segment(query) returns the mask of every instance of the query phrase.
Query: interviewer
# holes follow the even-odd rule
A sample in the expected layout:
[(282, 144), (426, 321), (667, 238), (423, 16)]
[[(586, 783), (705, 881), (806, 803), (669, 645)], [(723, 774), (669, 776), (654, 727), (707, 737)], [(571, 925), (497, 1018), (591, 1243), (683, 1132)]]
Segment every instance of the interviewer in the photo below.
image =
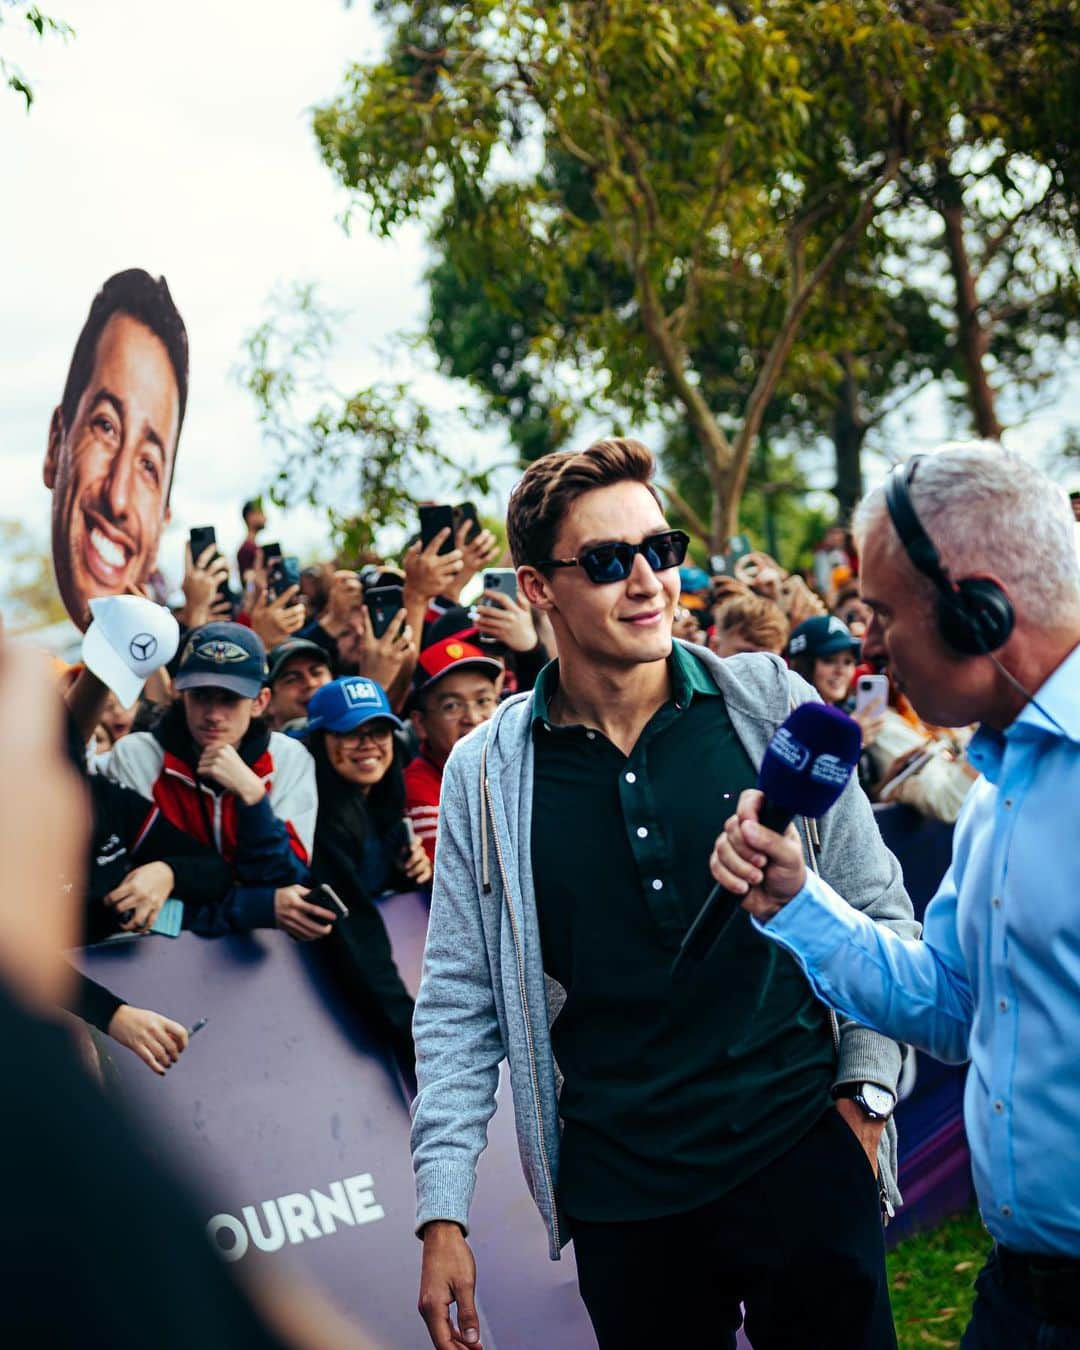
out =
[(1080, 1347), (1080, 917), (1080, 858), (1074, 845), (1080, 786), (1080, 574), (1072, 541), (1072, 515), (1064, 495), (1038, 469), (992, 445), (978, 444), (915, 459), (869, 496), (856, 517), (863, 597), (874, 614), (863, 646), (868, 658), (887, 657), (893, 675), (924, 719), (940, 725), (981, 724), (967, 754), (983, 775), (969, 794), (956, 826), (952, 864), (927, 912), (921, 943), (867, 920), (807, 869), (794, 831), (780, 837), (756, 823), (760, 794), (746, 792), (716, 845), (711, 867), (717, 882), (746, 894), (743, 902), (765, 934), (797, 956), (822, 999), (847, 1016), (953, 1063), (970, 1059), (964, 1115), (981, 1213), (997, 1244), (981, 1274), (963, 1350)]

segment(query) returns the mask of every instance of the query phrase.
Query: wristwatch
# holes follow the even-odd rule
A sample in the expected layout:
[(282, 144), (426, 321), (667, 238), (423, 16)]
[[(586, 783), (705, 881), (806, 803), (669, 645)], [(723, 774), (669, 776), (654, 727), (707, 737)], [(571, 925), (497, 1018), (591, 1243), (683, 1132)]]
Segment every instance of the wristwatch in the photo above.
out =
[(885, 1121), (889, 1119), (896, 1105), (896, 1097), (891, 1091), (876, 1084), (868, 1082), (853, 1082), (836, 1085), (831, 1092), (834, 1099), (852, 1099), (868, 1118), (877, 1121)]

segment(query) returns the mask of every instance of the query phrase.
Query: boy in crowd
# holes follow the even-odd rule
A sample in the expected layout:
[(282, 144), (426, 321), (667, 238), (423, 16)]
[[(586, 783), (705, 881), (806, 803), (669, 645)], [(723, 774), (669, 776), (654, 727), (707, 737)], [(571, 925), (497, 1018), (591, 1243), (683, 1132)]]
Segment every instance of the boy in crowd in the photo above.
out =
[(268, 684), (271, 693), (266, 713), (267, 724), (275, 731), (284, 730), (291, 722), (303, 723), (306, 719), (308, 703), (317, 689), (330, 682), (334, 676), (328, 651), (308, 639), (294, 638), (273, 649), (269, 658)]
[(329, 931), (324, 911), (304, 901), (317, 807), (314, 764), (302, 744), (266, 728), (263, 717), (270, 700), (265, 650), (256, 633), (238, 623), (210, 623), (188, 634), (173, 684), (180, 697), (152, 732), (131, 733), (114, 747), (107, 776), (154, 801), (171, 824), (217, 849), (233, 869), (236, 882), (226, 913), (219, 914), (218, 932), (279, 925), (298, 938), (318, 937)]
[(772, 601), (748, 591), (742, 595), (736, 595), (714, 607), (714, 626), (709, 637), (708, 646), (717, 656), (724, 657), (745, 653), (766, 651), (781, 655), (787, 643), (789, 634), (789, 623), (782, 610)]
[(443, 769), (452, 747), (475, 727), (491, 718), (498, 704), (499, 684), (503, 671), (501, 662), (455, 634), (426, 648), (420, 654), (409, 701), (412, 720), (421, 741), (420, 752), (405, 770), (406, 813), (432, 862), (435, 852)]

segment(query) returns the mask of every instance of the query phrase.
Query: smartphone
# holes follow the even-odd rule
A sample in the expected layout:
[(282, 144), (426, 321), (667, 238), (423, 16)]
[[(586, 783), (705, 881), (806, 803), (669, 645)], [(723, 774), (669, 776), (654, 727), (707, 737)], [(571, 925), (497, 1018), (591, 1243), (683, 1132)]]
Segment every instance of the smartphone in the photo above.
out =
[[(190, 534), (190, 545), (193, 564), (197, 562), (207, 548), (212, 546), (215, 550), (209, 561), (213, 561), (221, 555), (217, 549), (216, 532), (213, 526), (192, 527)], [(231, 605), (232, 599), (229, 589), (229, 584), (227, 576), (219, 584), (217, 588), (217, 594), (229, 600)]]
[(887, 709), (889, 688), (888, 677), (883, 674), (861, 675), (857, 680), (855, 710), (861, 714), (867, 714), (872, 720), (883, 716)]
[(190, 534), (190, 542), (192, 562), (196, 563), (208, 547), (214, 546), (215, 552), (211, 557), (210, 562), (217, 556), (216, 543), (216, 532), (213, 526), (191, 527)]
[(721, 554), (714, 554), (710, 556), (710, 567), (712, 575), (723, 576), (733, 576), (736, 564), (751, 551), (751, 545), (747, 536), (740, 534), (729, 538), (727, 550)]
[(471, 542), (481, 531), (482, 526), (479, 521), (475, 504), (471, 502), (463, 502), (453, 508), (455, 538), (463, 523), (469, 521), (469, 527), (465, 535), (465, 542)]
[(407, 843), (407, 848), (409, 852), (414, 848), (418, 837), (415, 830), (412, 820), (406, 815), (403, 820), (404, 831)]
[(329, 884), (323, 883), (308, 898), (309, 902), (323, 908), (332, 910), (338, 918), (348, 918), (351, 912)]
[(454, 509), (448, 505), (428, 505), (419, 507), (422, 547), (426, 548), (443, 529), (449, 530), (449, 534), (440, 546), (439, 554), (449, 553), (457, 547), (454, 537)]
[[(516, 603), (518, 598), (517, 578), (515, 569), (509, 568), (496, 568), (483, 571), (483, 591), (493, 590), (508, 597)], [(499, 640), (484, 634), (479, 634), (479, 642), (495, 654), (505, 654), (507, 648)], [(492, 606), (495, 602), (482, 596), (475, 602), (479, 605)]]
[(923, 768), (936, 755), (938, 747), (931, 746), (914, 755), (900, 771), (884, 785), (878, 794), (877, 801), (882, 804), (887, 803), (892, 800), (896, 790), (904, 781)]
[(200, 1030), (207, 1025), (209, 1019), (205, 1016), (199, 1018), (188, 1030), (189, 1038), (194, 1036)]
[[(518, 589), (516, 569), (510, 568), (496, 568), (483, 571), (483, 589), (496, 591), (508, 597), (516, 603), (518, 599)], [(481, 598), (480, 603), (486, 602)], [(491, 600), (486, 603), (491, 604)]]
[(394, 584), (365, 590), (364, 599), (370, 619), (373, 636), (378, 639), (384, 635), (394, 618), (403, 606), (403, 588)]
[(267, 583), (269, 592), (275, 599), (291, 587), (299, 585), (300, 577), (300, 568), (299, 559), (294, 556), (283, 557), (279, 556), (273, 558), (267, 568)]

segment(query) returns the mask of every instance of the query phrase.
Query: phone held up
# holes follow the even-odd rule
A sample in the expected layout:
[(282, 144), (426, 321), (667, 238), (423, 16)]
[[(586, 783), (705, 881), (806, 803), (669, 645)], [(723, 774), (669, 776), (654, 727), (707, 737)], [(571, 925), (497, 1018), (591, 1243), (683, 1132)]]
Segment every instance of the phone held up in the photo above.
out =
[(378, 640), (384, 635), (398, 612), (403, 608), (404, 600), (403, 586), (397, 585), (387, 585), (364, 590), (364, 602), (368, 612), (373, 637)]
[(887, 709), (889, 684), (887, 675), (882, 674), (859, 675), (856, 684), (855, 709), (860, 715), (864, 715), (870, 720), (876, 720), (884, 715)]
[[(190, 529), (190, 547), (192, 563), (196, 564), (209, 547), (215, 551), (207, 561), (209, 563), (221, 556), (217, 549), (216, 532), (214, 526), (197, 526)], [(219, 584), (217, 588), (217, 594), (231, 601), (227, 576)]]
[[(507, 597), (516, 604), (518, 600), (517, 571), (512, 568), (485, 569), (482, 575), (483, 579), (483, 590), (497, 592)], [(494, 638), (480, 633), (479, 640), (481, 644), (498, 652), (505, 651), (504, 645)], [(494, 601), (482, 596), (477, 601), (478, 605), (494, 606)]]
[(449, 532), (439, 547), (439, 554), (451, 553), (456, 547), (454, 535), (454, 509), (448, 505), (421, 505), (419, 509), (422, 548), (426, 549), (438, 534), (445, 529)]

